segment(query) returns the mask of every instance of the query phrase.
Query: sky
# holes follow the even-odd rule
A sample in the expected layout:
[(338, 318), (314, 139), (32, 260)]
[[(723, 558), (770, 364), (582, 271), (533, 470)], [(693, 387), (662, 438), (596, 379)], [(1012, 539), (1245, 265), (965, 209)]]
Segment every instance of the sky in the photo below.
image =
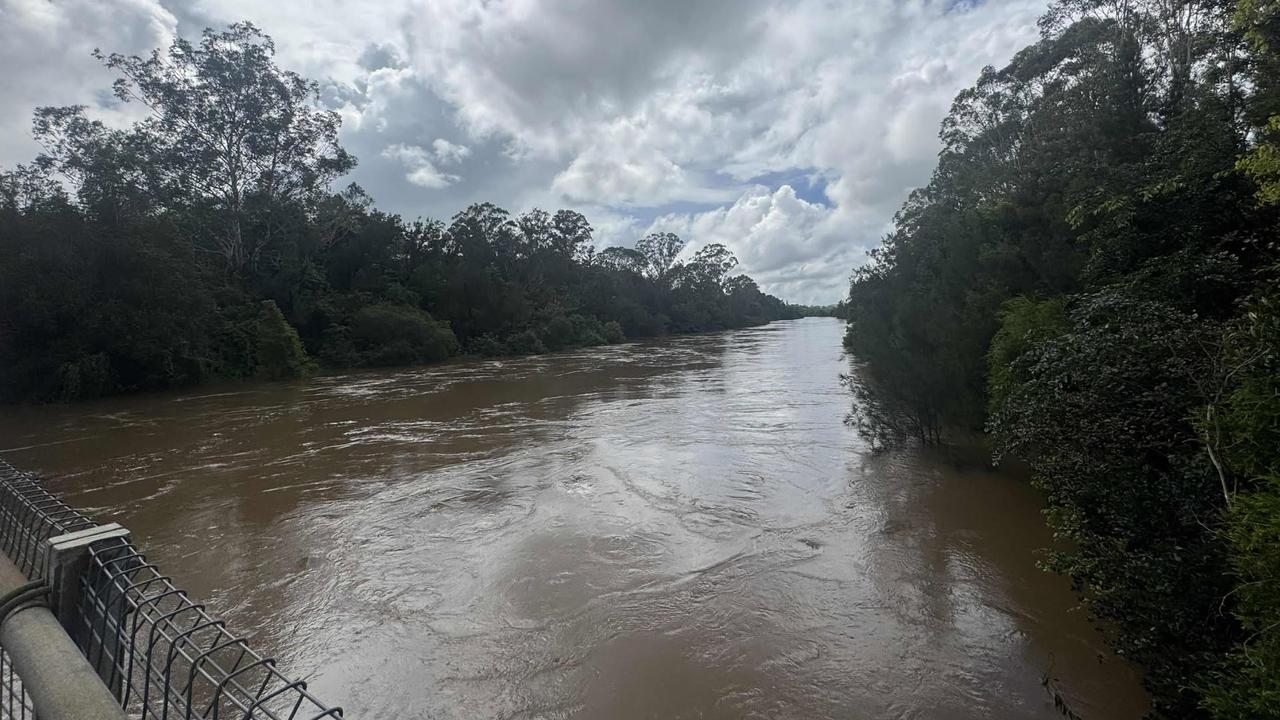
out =
[(113, 76), (90, 56), (93, 48), (135, 55), (247, 18), (275, 39), (278, 64), (320, 82), (322, 104), (342, 114), (342, 144), (360, 160), (348, 181), (358, 182), (384, 211), (446, 220), (469, 203), (489, 201), (516, 213), (533, 208), (578, 210), (592, 222), (598, 246), (631, 245), (649, 231), (676, 231), (694, 248), (716, 241), (728, 246), (763, 289), (792, 302), (832, 304), (846, 294), (849, 275), (891, 227), (893, 215), (912, 189), (927, 182), (939, 148), (937, 129), (955, 94), (975, 80), (983, 65), (1002, 65), (1033, 40), (1045, 0), (381, 0), (0, 0), (0, 167), (28, 161), (39, 151), (30, 135), (31, 111), (37, 106), (83, 104), (108, 124), (125, 125), (142, 109), (118, 103), (109, 92)]

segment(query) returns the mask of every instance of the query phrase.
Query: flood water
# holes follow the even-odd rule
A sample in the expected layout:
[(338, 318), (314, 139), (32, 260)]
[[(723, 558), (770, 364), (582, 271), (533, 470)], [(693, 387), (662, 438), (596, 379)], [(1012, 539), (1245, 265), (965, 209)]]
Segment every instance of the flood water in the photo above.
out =
[(1041, 678), (1049, 671), (1075, 711), (1088, 720), (1140, 717), (1147, 705), (1137, 673), (1110, 652), (1079, 610), (1065, 581), (1037, 570), (1035, 550), (1049, 543), (1036, 494), (1023, 481), (987, 471), (980, 454), (911, 449), (875, 456), (843, 421), (850, 401), (838, 378), (852, 369), (840, 350), (841, 322), (819, 317), (746, 330), (544, 356), (327, 376), (292, 384), (238, 385), (184, 394), (142, 396), (71, 406), (0, 411), (0, 453), (18, 467), (40, 473), (73, 504), (128, 527), (154, 561), (325, 699), (361, 718), (1058, 718)]

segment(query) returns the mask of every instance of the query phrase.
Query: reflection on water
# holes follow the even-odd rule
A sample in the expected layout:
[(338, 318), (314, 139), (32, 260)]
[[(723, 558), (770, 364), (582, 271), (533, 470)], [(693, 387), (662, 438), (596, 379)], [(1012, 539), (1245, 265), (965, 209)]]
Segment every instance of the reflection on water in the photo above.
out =
[(874, 456), (842, 421), (850, 403), (837, 377), (851, 368), (840, 352), (840, 323), (811, 318), (754, 329), (539, 357), (332, 376), (290, 385), (232, 386), (221, 391), (121, 399), (86, 405), (9, 410), (0, 416), (0, 449), (13, 463), (42, 473), (75, 504), (126, 525), (169, 573), (309, 681), (319, 694), (366, 718), (1057, 718), (1041, 678), (1049, 666), (1076, 710), (1089, 719), (1139, 717), (1147, 704), (1134, 671), (1110, 654), (1079, 612), (1064, 581), (1035, 570), (1035, 549), (1048, 543), (1036, 495), (1022, 483), (919, 449)]

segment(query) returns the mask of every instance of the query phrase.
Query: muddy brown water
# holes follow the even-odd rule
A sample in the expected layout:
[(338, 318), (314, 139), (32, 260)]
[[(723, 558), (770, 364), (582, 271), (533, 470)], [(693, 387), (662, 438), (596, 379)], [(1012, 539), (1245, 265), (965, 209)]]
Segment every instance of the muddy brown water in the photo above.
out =
[(292, 384), (239, 385), (183, 394), (138, 396), (72, 406), (0, 410), (0, 454), (24, 469), (38, 471), (73, 504), (129, 527), (153, 560), (325, 699), (362, 718), (1060, 718), (1041, 680), (1049, 672), (1076, 712), (1089, 720), (1140, 717), (1148, 704), (1135, 670), (1113, 655), (1076, 605), (1067, 582), (1036, 569), (1036, 549), (1049, 544), (1037, 494), (1022, 481), (989, 471), (972, 453), (907, 450), (875, 456), (843, 421), (850, 399), (837, 380), (852, 367), (840, 350), (841, 323), (820, 317), (745, 330), (545, 356), (327, 376)]

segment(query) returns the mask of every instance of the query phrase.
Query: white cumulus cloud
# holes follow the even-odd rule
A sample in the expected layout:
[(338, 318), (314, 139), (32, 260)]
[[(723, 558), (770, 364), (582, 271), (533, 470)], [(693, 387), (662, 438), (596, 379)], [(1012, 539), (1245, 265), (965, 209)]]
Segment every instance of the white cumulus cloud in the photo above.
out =
[(461, 180), (459, 176), (443, 173), (435, 167), (427, 150), (417, 146), (401, 144), (394, 144), (383, 149), (381, 154), (383, 158), (399, 161), (407, 170), (405, 177), (409, 182), (420, 187), (437, 189), (446, 187)]
[(466, 158), (470, 156), (471, 152), (468, 146), (452, 143), (442, 138), (438, 138), (433, 141), (432, 147), (435, 159), (442, 164), (449, 165), (455, 165), (461, 162)]

